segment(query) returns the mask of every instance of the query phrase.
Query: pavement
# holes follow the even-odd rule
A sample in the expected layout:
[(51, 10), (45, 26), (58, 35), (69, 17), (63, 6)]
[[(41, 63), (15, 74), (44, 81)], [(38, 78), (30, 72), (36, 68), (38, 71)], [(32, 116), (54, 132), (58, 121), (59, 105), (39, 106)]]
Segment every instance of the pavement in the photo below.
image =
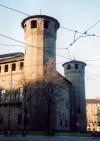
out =
[(47, 137), (49, 136), (37, 135), (28, 135), (24, 136), (20, 135), (16, 135), (8, 136), (0, 135), (0, 141), (94, 141), (92, 140), (99, 141), (100, 140), (100, 136), (99, 138), (95, 138), (93, 139), (90, 137), (84, 137), (70, 136), (51, 136)]

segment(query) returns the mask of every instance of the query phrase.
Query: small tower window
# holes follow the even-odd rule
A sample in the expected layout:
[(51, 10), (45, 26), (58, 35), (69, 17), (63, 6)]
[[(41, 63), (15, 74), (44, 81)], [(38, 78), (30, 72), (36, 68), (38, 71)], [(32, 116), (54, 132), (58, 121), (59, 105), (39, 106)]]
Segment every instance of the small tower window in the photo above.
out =
[(71, 69), (71, 65), (67, 65), (67, 70)]
[(78, 69), (78, 64), (75, 64), (75, 69)]
[(82, 65), (82, 69), (84, 69), (84, 65)]
[(47, 28), (48, 30), (49, 26), (49, 21), (45, 20), (44, 21), (44, 28)]
[(24, 28), (26, 28), (26, 24), (24, 24)]
[(31, 21), (31, 28), (37, 28), (37, 22), (38, 21), (35, 20)]
[(58, 30), (57, 29), (57, 27), (54, 23), (54, 31)]
[(12, 71), (15, 71), (16, 69), (16, 64), (14, 64), (16, 63), (12, 64)]
[(8, 72), (8, 65), (5, 65), (5, 70), (3, 71)]
[(0, 67), (0, 74), (1, 72), (1, 65)]

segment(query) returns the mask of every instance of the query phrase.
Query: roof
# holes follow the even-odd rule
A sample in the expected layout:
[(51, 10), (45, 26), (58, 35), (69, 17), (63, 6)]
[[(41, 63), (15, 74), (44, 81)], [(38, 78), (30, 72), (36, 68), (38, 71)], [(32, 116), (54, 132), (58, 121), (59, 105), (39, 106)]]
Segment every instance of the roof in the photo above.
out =
[(0, 55), (0, 61), (1, 61), (14, 58), (21, 57), (23, 57), (25, 55), (21, 52), (18, 52), (14, 53), (4, 54)]
[(34, 16), (29, 16), (24, 19), (23, 20), (21, 24), (22, 28), (24, 28), (24, 23), (28, 20), (34, 18), (42, 18), (52, 20), (57, 24), (57, 30), (60, 26), (60, 23), (58, 22), (59, 21), (54, 18), (46, 15), (32, 15)]
[(85, 63), (81, 61), (76, 60), (72, 60), (72, 61), (67, 62), (62, 65), (63, 66), (67, 64), (69, 64), (74, 63), (75, 65), (75, 63), (82, 64), (86, 66), (86, 63)]
[(57, 71), (56, 71), (58, 74), (60, 76), (67, 82), (70, 84), (72, 84), (70, 81)]
[(99, 103), (100, 105), (100, 99), (86, 99), (86, 103), (89, 104), (94, 104)]

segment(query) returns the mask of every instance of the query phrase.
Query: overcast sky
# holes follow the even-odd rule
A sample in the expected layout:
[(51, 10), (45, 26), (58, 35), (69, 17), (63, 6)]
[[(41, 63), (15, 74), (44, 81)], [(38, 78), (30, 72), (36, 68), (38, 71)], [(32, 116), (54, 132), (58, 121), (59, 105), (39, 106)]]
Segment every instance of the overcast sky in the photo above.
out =
[[(51, 16), (57, 19), (60, 23), (60, 27), (57, 33), (57, 39), (56, 46), (57, 50), (56, 53), (61, 55), (62, 57), (57, 56), (57, 70), (62, 74), (64, 74), (62, 64), (68, 61), (70, 61), (70, 59), (75, 59), (80, 61), (84, 61), (87, 64), (86, 69), (85, 77), (86, 87), (86, 98), (91, 98), (100, 97), (100, 20), (100, 0), (0, 0), (0, 5), (4, 5), (0, 6), (0, 55), (1, 54), (9, 53), (14, 52), (24, 52), (24, 45), (17, 42), (6, 38), (8, 37), (24, 42), (24, 34), (21, 25), (22, 20), (28, 16), (26, 15), (37, 15), (39, 14)], [(8, 7), (19, 11), (25, 13), (25, 15), (9, 9), (2, 6), (7, 6)], [(88, 33), (83, 35), (80, 33), (86, 33), (84, 32)], [(87, 36), (87, 34), (92, 35), (92, 36)], [(1, 36), (1, 35), (8, 36), (6, 37)], [(70, 46), (71, 42), (72, 43), (74, 44)], [(81, 35), (83, 37), (78, 37)], [(15, 46), (17, 45), (21, 45), (19, 46)]]

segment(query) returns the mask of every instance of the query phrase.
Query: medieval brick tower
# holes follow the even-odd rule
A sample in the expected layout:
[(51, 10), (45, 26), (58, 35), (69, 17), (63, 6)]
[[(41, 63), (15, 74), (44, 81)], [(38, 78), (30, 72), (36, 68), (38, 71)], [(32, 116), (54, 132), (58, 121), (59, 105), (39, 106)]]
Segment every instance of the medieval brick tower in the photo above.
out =
[[(41, 75), (42, 75), (43, 66), (48, 60), (48, 58), (50, 58), (54, 60), (56, 63), (56, 35), (57, 29), (58, 29), (60, 25), (58, 21), (52, 17), (44, 15), (36, 15), (34, 16), (30, 16), (23, 20), (21, 24), (24, 29), (25, 47), (25, 60), (24, 65), (26, 69), (26, 75), (30, 75), (34, 77), (34, 79), (36, 79)], [(55, 67), (56, 69), (56, 66)]]
[(84, 62), (73, 60), (74, 61), (67, 62), (63, 64), (65, 76), (72, 84), (72, 87), (70, 97), (70, 106), (71, 110), (70, 114), (71, 118), (70, 116), (71, 123), (70, 121), (71, 126), (71, 130), (74, 131), (78, 130), (79, 131), (85, 131), (86, 129), (86, 109), (85, 92), (85, 84), (84, 80), (85, 68), (86, 64)]

